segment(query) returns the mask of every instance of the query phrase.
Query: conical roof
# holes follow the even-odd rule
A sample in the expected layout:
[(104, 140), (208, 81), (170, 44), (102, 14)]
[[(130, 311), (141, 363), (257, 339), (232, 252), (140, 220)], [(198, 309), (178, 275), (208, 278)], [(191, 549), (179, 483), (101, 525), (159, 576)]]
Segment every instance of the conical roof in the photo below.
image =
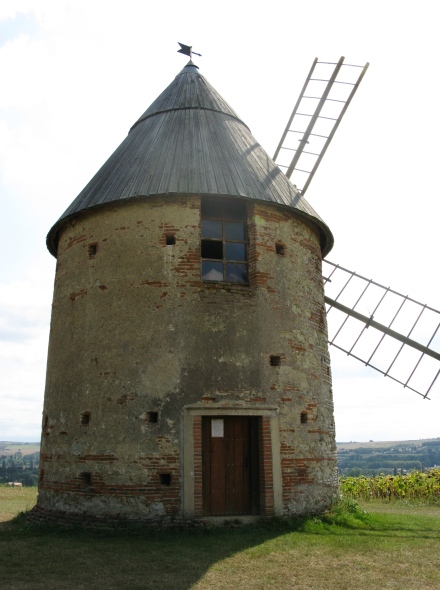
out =
[(131, 128), (126, 138), (81, 192), (51, 229), (47, 237), (47, 244), (51, 253), (56, 256), (58, 233), (66, 221), (87, 210), (111, 203), (162, 195), (191, 195), (237, 197), (271, 202), (295, 209), (298, 215), (312, 221), (320, 230), (322, 251), (324, 256), (333, 246), (333, 238), (329, 228), (253, 137), (249, 129), (228, 104), (198, 71), (191, 60)]

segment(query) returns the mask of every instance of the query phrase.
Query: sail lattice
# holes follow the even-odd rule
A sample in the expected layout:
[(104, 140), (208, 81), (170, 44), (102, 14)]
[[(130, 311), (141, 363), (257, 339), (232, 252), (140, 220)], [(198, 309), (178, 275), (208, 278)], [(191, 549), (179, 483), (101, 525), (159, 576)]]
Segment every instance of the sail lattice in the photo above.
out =
[(406, 387), (424, 397), (440, 388), (440, 339), (440, 312), (392, 289), (331, 262), (324, 260), (325, 300), (328, 306), (327, 311), (330, 344)]

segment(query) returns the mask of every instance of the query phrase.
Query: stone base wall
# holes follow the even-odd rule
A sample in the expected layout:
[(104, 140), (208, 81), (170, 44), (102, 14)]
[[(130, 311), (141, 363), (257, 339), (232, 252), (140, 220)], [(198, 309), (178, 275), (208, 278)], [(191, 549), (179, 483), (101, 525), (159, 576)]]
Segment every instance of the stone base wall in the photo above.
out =
[(139, 515), (128, 518), (122, 515), (112, 515), (110, 514), (98, 515), (86, 512), (75, 512), (60, 510), (50, 509), (37, 505), (30, 511), (26, 515), (27, 522), (38, 525), (47, 525), (57, 527), (62, 526), (89, 529), (119, 530), (150, 527), (157, 528), (180, 527), (205, 527), (205, 522), (195, 519), (189, 519), (165, 517), (145, 518)]

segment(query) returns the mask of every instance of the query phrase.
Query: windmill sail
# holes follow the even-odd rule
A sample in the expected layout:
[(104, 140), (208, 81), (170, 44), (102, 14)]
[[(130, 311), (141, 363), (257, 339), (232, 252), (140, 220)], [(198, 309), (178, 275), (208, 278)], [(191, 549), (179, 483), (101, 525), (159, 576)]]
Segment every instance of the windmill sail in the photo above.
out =
[(337, 63), (329, 62), (321, 62), (315, 59), (275, 153), (273, 159), (284, 172), (299, 188), (302, 194), (305, 193), (337, 129), (369, 65), (367, 62), (364, 66), (343, 63), (345, 58), (341, 57)]
[(440, 372), (440, 312), (429, 306), (333, 263), (325, 260), (324, 267), (325, 300), (328, 305), (327, 312), (329, 328), (329, 343), (344, 352), (426, 398), (440, 383), (437, 379)]
[[(411, 298), (324, 259), (328, 270), (325, 285), (330, 344), (425, 398), (440, 386), (440, 312)], [(273, 158), (288, 178), (298, 186), (304, 195), (369, 65), (359, 66), (345, 63), (342, 56), (337, 63), (314, 61)]]

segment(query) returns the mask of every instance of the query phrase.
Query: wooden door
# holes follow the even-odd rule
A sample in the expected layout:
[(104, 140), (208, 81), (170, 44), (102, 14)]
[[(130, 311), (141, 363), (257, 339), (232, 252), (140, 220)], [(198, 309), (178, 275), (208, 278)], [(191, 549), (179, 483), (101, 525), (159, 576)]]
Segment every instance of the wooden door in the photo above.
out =
[(202, 422), (203, 432), (202, 448), (203, 466), (203, 514), (213, 516), (259, 514), (259, 467), (258, 444), (258, 417), (230, 416), (204, 417)]

